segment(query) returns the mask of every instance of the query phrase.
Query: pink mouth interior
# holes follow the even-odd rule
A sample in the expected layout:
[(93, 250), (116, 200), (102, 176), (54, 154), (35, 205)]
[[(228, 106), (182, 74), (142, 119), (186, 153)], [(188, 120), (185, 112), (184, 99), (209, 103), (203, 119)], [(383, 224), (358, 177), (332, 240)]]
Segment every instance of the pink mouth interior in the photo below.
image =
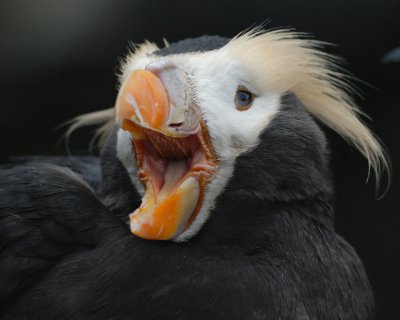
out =
[[(140, 128), (142, 138), (138, 139), (133, 139), (137, 157), (137, 163), (139, 170), (139, 177), (144, 185), (149, 179), (152, 183), (156, 194), (161, 190), (172, 191), (178, 187), (184, 180), (190, 176), (198, 176), (204, 164), (207, 168), (210, 161), (214, 162), (211, 152), (206, 143), (201, 132), (184, 137), (177, 138), (167, 136), (159, 132), (150, 130), (145, 128)], [(138, 126), (130, 122), (130, 125)]]

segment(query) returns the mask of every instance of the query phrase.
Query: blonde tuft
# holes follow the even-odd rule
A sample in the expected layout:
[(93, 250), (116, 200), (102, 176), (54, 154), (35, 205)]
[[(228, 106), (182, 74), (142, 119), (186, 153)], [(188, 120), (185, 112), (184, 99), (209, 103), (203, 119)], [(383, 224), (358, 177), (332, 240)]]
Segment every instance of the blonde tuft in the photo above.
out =
[(97, 139), (99, 145), (103, 145), (107, 137), (113, 128), (114, 124), (114, 108), (107, 109), (80, 115), (65, 123), (66, 125), (70, 124), (64, 136), (68, 146), (69, 139), (73, 132), (82, 127), (89, 126), (101, 126), (96, 131), (93, 137), (91, 143), (91, 147)]
[(377, 178), (377, 185), (383, 171), (387, 171), (390, 176), (390, 162), (381, 144), (360, 118), (361, 113), (352, 96), (360, 94), (349, 82), (355, 79), (341, 67), (341, 59), (320, 50), (326, 43), (314, 40), (305, 34), (284, 29), (267, 31), (257, 28), (240, 34), (231, 40), (224, 48), (243, 62), (262, 89), (283, 94), (287, 92), (294, 93), (310, 113), (341, 136), (350, 144), (360, 151), (367, 160), (370, 169), (372, 168)]
[[(107, 137), (114, 127), (114, 108), (111, 108), (103, 110), (89, 113), (78, 116), (66, 123), (70, 125), (64, 136), (67, 142), (68, 147), (68, 142), (71, 135), (74, 131), (82, 127), (89, 126), (101, 126), (96, 131), (91, 142), (91, 147), (97, 139), (99, 146), (103, 145)], [(130, 44), (130, 51), (124, 60), (122, 58), (120, 65), (120, 79), (123, 78), (124, 71), (136, 60), (146, 56), (158, 50), (157, 45), (146, 40), (145, 42), (139, 45)]]
[[(341, 67), (342, 59), (320, 50), (328, 44), (312, 39), (306, 34), (284, 29), (265, 31), (260, 26), (249, 31), (244, 32), (233, 38), (228, 44), (221, 48), (239, 59), (249, 71), (263, 90), (284, 94), (288, 92), (294, 93), (310, 113), (341, 136), (350, 144), (360, 151), (367, 160), (370, 169), (372, 168), (377, 178), (377, 186), (382, 173), (386, 170), (390, 179), (390, 163), (389, 158), (379, 141), (363, 122), (360, 118), (361, 113), (352, 96), (360, 94), (350, 83), (355, 79)], [(87, 114), (75, 118), (66, 134), (67, 138), (75, 130), (82, 126), (103, 124), (96, 134), (102, 142), (113, 127), (113, 108), (101, 111)], [(157, 51), (158, 47), (152, 43), (147, 41), (141, 45), (133, 47), (133, 51), (121, 62), (120, 81), (124, 79), (130, 67), (139, 59)]]

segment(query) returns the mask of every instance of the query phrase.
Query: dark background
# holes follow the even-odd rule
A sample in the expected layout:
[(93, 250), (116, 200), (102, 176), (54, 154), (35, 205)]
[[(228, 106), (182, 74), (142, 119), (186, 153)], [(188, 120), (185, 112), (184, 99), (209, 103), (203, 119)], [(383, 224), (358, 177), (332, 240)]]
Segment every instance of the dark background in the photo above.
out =
[[(332, 166), (335, 173), (337, 192), (337, 229), (357, 250), (364, 262), (376, 295), (379, 319), (399, 319), (400, 309), (399, 277), (400, 261), (399, 246), (400, 242), (399, 177), (398, 171), (399, 153), (400, 64), (382, 64), (382, 57), (390, 50), (400, 45), (400, 0), (365, 0), (297, 1), (293, 0), (267, 1), (217, 1), (89, 0), (16, 0), (0, 1), (0, 162), (9, 156), (41, 154), (65, 154), (65, 144), (56, 145), (64, 130), (53, 130), (57, 125), (79, 114), (113, 106), (117, 94), (115, 73), (119, 58), (126, 53), (128, 40), (138, 44), (146, 39), (162, 44), (163, 36), (171, 42), (181, 39), (208, 34), (217, 34), (230, 37), (250, 26), (269, 21), (268, 27), (284, 26), (311, 33), (318, 39), (336, 44), (327, 51), (342, 56), (348, 61), (347, 68), (359, 78), (373, 86), (360, 85), (365, 97), (357, 101), (373, 120), (368, 123), (386, 145), (392, 157), (393, 169), (392, 184), (386, 196), (377, 202), (373, 178), (366, 185), (367, 169), (366, 161), (334, 134), (327, 131), (333, 152)], [(90, 130), (83, 130), (72, 137), (71, 146), (79, 154), (88, 144)]]

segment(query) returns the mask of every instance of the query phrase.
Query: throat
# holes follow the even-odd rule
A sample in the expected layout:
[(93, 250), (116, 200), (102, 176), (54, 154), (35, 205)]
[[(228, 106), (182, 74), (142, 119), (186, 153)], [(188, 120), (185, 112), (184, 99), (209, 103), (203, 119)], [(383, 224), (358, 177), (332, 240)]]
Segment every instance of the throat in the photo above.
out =
[(205, 243), (210, 243), (215, 246), (225, 246), (241, 248), (246, 251), (256, 247), (263, 247), (279, 236), (278, 233), (285, 233), (285, 227), (297, 222), (307, 224), (314, 224), (329, 229), (333, 228), (333, 197), (331, 193), (323, 193), (303, 198), (287, 200), (289, 201), (267, 198), (261, 199), (253, 192), (247, 192), (242, 189), (232, 190), (232, 185), (228, 183), (227, 191), (218, 198), (215, 207), (206, 223), (195, 239), (200, 242)]
[(190, 167), (187, 160), (169, 160), (165, 166), (164, 178), (159, 192), (160, 196), (168, 193), (173, 190), (174, 186), (180, 185), (183, 179), (189, 171)]

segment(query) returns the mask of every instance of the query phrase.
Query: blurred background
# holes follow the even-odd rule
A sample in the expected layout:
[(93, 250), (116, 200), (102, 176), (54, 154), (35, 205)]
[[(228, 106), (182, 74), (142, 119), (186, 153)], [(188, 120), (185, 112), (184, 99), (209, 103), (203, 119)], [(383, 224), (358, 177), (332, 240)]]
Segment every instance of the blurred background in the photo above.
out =
[[(0, 0), (0, 162), (11, 156), (47, 154), (65, 154), (65, 144), (57, 144), (64, 131), (54, 130), (56, 126), (80, 114), (113, 106), (117, 94), (115, 73), (120, 57), (127, 53), (128, 41), (140, 44), (145, 38), (162, 45), (163, 36), (170, 42), (211, 33), (231, 37), (246, 28), (269, 21), (268, 27), (290, 27), (313, 34), (317, 39), (336, 44), (326, 50), (346, 58), (348, 70), (370, 85), (359, 84), (365, 98), (357, 101), (372, 120), (367, 123), (382, 140), (391, 154), (393, 166), (392, 185), (384, 198), (377, 202), (373, 178), (366, 184), (368, 167), (366, 161), (334, 134), (326, 130), (333, 151), (332, 166), (335, 173), (337, 193), (337, 229), (356, 249), (365, 265), (375, 293), (378, 307), (378, 319), (399, 319), (400, 309), (400, 244), (399, 175), (398, 171), (400, 127), (400, 52), (389, 55), (384, 58), (388, 52), (400, 46), (400, 0), (310, 0), (306, 1), (284, 0), (210, 1), (98, 0)], [(71, 139), (73, 154), (82, 154), (87, 148), (92, 128), (79, 131)], [(385, 178), (382, 183), (383, 192), (386, 184)]]

